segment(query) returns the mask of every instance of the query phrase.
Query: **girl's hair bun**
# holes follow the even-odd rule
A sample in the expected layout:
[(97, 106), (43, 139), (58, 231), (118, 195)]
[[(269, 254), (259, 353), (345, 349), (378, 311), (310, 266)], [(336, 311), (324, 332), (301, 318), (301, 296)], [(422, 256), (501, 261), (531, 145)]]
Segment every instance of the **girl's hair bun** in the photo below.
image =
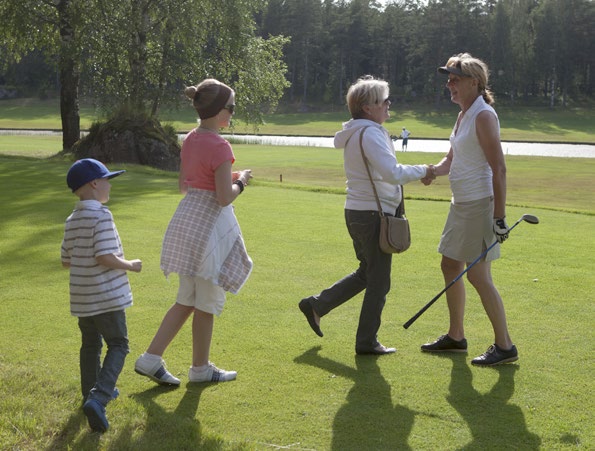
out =
[(197, 92), (197, 90), (196, 86), (189, 86), (185, 88), (184, 93), (189, 99), (194, 100)]

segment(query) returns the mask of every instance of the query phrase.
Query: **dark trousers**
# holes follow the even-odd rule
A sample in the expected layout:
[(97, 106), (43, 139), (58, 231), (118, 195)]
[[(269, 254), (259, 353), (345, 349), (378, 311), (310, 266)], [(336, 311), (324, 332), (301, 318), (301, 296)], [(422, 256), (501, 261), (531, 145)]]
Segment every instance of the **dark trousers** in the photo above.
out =
[(359, 261), (359, 266), (356, 271), (348, 275), (320, 293), (312, 304), (314, 309), (319, 316), (323, 316), (365, 290), (356, 337), (356, 351), (368, 351), (378, 346), (377, 334), (381, 324), (381, 314), (386, 301), (386, 296), (390, 289), (392, 255), (384, 253), (379, 249), (379, 232), (380, 226), (379, 213), (375, 211), (359, 211), (345, 209), (346, 226), (352, 239), (356, 256)]
[[(79, 317), (79, 326), (82, 336), (82, 341), (80, 352), (81, 387), (83, 398), (95, 398), (105, 406), (112, 398), (116, 383), (124, 365), (126, 356), (129, 352), (125, 311), (121, 310), (88, 317)], [(100, 361), (101, 357), (103, 339), (107, 345), (107, 350), (102, 366)]]

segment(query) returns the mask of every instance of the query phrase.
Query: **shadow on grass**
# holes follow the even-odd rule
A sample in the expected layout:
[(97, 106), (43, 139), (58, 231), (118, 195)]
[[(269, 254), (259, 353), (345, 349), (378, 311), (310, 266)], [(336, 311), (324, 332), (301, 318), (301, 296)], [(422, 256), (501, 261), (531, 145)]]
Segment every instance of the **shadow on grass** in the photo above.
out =
[(331, 450), (391, 449), (406, 450), (411, 449), (408, 443), (408, 438), (411, 432), (414, 420), (414, 412), (401, 405), (392, 405), (391, 387), (381, 374), (377, 356), (355, 356), (355, 368), (319, 355), (320, 347), (313, 347), (295, 359), (296, 363), (314, 366), (333, 374), (353, 380), (354, 384), (346, 397), (346, 401), (336, 413), (333, 423), (333, 434)]
[[(155, 386), (143, 392), (133, 394), (129, 397), (142, 406), (146, 415), (131, 417), (109, 442), (104, 439), (104, 434), (93, 432), (89, 427), (86, 417), (80, 408), (73, 412), (60, 431), (46, 448), (46, 451), (63, 450), (96, 450), (103, 449), (123, 451), (136, 450), (173, 449), (171, 450), (192, 449), (209, 450), (217, 451), (225, 448), (225, 442), (221, 437), (204, 433), (198, 418), (198, 410), (202, 393), (215, 384), (188, 384), (185, 392), (176, 408), (172, 411), (168, 411), (157, 402), (157, 397), (175, 390), (182, 390), (176, 387)], [(243, 449), (240, 443), (236, 449)]]
[(509, 402), (514, 393), (515, 387), (514, 374), (519, 369), (519, 365), (503, 365), (492, 368), (482, 368), (478, 371), (498, 371), (498, 380), (490, 391), (484, 394), (476, 390), (472, 385), (473, 375), (464, 355), (446, 355), (442, 358), (450, 358), (453, 364), (447, 400), (467, 424), (473, 440), (462, 448), (468, 450), (507, 449), (539, 450), (541, 441), (538, 436), (528, 431), (526, 422), (520, 407)]
[(156, 401), (156, 397), (177, 388), (171, 388), (156, 386), (143, 392), (131, 395), (133, 399), (143, 406), (146, 412), (146, 419), (129, 423), (114, 441), (110, 444), (110, 448), (115, 450), (162, 449), (220, 449), (223, 443), (221, 439), (205, 436), (197, 416), (200, 400), (204, 391), (213, 385), (206, 384), (188, 384), (185, 392), (177, 407), (171, 412), (166, 410)]
[[(67, 449), (76, 443), (78, 434), (79, 434), (81, 429), (87, 427), (87, 420), (81, 408), (76, 410), (76, 411), (72, 413), (60, 432), (54, 436), (51, 442), (46, 448), (47, 451), (52, 451), (60, 449)], [(89, 429), (89, 433), (87, 434), (88, 440), (94, 444), (93, 448), (98, 447), (99, 438), (99, 434), (93, 434)], [(89, 442), (88, 446), (91, 447)]]

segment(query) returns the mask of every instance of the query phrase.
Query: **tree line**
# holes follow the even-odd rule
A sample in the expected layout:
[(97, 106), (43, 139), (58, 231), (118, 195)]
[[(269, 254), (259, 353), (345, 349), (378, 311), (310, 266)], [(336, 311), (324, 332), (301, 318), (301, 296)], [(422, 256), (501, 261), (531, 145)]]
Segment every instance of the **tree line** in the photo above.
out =
[(5, 83), (21, 84), (25, 81), (19, 65), (32, 59), (41, 73), (31, 74), (41, 83), (49, 85), (56, 79), (59, 91), (64, 149), (70, 149), (80, 136), (79, 104), (81, 96), (94, 102), (108, 112), (125, 111), (145, 113), (155, 118), (164, 104), (182, 100), (182, 87), (200, 82), (203, 78), (216, 78), (231, 84), (238, 93), (239, 111), (248, 122), (261, 122), (264, 107), (274, 108), (288, 83), (285, 78), (286, 69), (282, 57), (282, 48), (288, 39), (277, 36), (263, 38), (256, 34), (255, 16), (267, 5), (264, 0), (1, 0), (0, 5), (0, 66), (3, 70)]
[(290, 83), (285, 95), (287, 101), (305, 104), (315, 102), (342, 104), (346, 86), (362, 74), (373, 74), (390, 82), (392, 94), (404, 101), (441, 102), (445, 81), (436, 75), (436, 68), (454, 54), (468, 52), (486, 61), (491, 71), (491, 86), (497, 97), (515, 102), (538, 102), (553, 105), (566, 105), (570, 102), (594, 97), (595, 77), (595, 1), (584, 0), (394, 0), (381, 3), (367, 0), (269, 0), (267, 7), (257, 19), (261, 36), (282, 35), (291, 37), (291, 42), (283, 49)]
[(125, 106), (157, 116), (162, 105), (180, 100), (181, 88), (210, 76), (234, 85), (238, 95), (239, 112), (248, 122), (259, 123), (263, 113), (275, 108), (279, 101), (301, 107), (343, 105), (346, 88), (361, 75), (371, 74), (389, 81), (395, 99), (407, 102), (431, 102), (439, 106), (444, 99), (444, 81), (435, 70), (454, 54), (466, 51), (486, 61), (491, 69), (491, 87), (498, 98), (514, 102), (564, 105), (593, 98), (595, 57), (595, 2), (588, 0), (345, 0), (3, 0), (0, 4), (0, 85), (10, 85), (23, 90), (43, 92), (59, 89), (65, 149), (79, 138), (78, 105), (80, 96), (110, 111)]

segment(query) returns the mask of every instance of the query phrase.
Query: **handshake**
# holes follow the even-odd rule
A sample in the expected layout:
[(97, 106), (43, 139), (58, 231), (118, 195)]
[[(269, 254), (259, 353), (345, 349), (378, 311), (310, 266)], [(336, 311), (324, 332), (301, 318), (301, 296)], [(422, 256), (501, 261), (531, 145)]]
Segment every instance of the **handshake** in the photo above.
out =
[(436, 177), (436, 170), (434, 165), (426, 165), (426, 175), (421, 179), (420, 180), (423, 184), (427, 186), (431, 184), (434, 179), (435, 181)]

